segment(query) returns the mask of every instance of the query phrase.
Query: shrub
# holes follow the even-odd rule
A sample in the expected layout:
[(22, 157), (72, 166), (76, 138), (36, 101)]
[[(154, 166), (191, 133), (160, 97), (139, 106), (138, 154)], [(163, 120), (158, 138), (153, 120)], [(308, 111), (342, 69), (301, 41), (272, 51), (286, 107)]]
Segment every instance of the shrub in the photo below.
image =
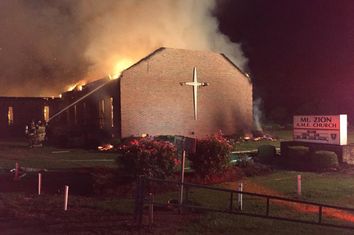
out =
[(309, 168), (309, 148), (304, 146), (289, 146), (287, 152), (287, 156), (285, 156), (283, 160), (285, 165), (291, 168), (300, 169), (304, 169)]
[(265, 163), (271, 163), (275, 158), (276, 154), (276, 150), (275, 146), (269, 145), (262, 145), (258, 147), (257, 156), (259, 158), (260, 162)]
[(335, 152), (327, 151), (316, 151), (310, 156), (311, 160), (311, 164), (315, 170), (324, 170), (332, 168), (335, 168), (339, 166), (338, 159), (338, 158)]
[(158, 141), (147, 138), (143, 138), (139, 139), (134, 139), (119, 148), (120, 155), (117, 159), (117, 162), (124, 172), (136, 178), (137, 176), (142, 175), (148, 176), (150, 177), (165, 178), (169, 176), (174, 172), (175, 168), (179, 163), (177, 156), (176, 149), (173, 144), (163, 141)]
[(197, 140), (196, 151), (188, 156), (191, 163), (191, 168), (194, 169), (196, 174), (204, 178), (208, 177), (215, 174), (220, 174), (230, 166), (230, 162), (231, 158), (230, 155), (232, 147), (223, 136), (219, 133), (208, 138), (204, 139)]

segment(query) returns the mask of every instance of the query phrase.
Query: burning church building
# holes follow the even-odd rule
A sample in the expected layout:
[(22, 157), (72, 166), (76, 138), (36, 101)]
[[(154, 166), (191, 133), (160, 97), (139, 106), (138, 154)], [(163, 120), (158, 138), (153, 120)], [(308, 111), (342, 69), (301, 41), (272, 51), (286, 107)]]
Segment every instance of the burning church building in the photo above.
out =
[[(252, 82), (241, 70), (222, 54), (212, 52), (165, 48), (160, 48), (122, 72), (117, 80), (102, 79), (96, 81), (62, 94), (62, 109), (66, 111), (53, 117), (53, 128), (63, 127), (71, 131), (62, 134), (78, 141), (91, 141), (96, 138), (122, 138), (147, 135), (155, 136), (162, 135), (177, 135), (191, 137), (202, 137), (213, 134), (219, 131), (226, 135), (232, 135), (237, 133), (251, 131), (253, 123), (252, 96)], [(59, 131), (53, 131), (58, 135)]]
[[(225, 136), (250, 131), (253, 125), (252, 83), (249, 78), (223, 54), (205, 51), (197, 51), (181, 49), (160, 48), (130, 67), (123, 71), (117, 79), (102, 79), (77, 87), (71, 91), (62, 93), (62, 97), (52, 101), (56, 108), (57, 112), (50, 112), (48, 133), (48, 137), (55, 142), (68, 143), (72, 145), (96, 144), (106, 139), (148, 135), (152, 136), (167, 135), (175, 135), (201, 138), (221, 131)], [(4, 105), (2, 116), (1, 125), (8, 125), (10, 118), (7, 109), (9, 105)], [(37, 106), (42, 108), (44, 103)]]

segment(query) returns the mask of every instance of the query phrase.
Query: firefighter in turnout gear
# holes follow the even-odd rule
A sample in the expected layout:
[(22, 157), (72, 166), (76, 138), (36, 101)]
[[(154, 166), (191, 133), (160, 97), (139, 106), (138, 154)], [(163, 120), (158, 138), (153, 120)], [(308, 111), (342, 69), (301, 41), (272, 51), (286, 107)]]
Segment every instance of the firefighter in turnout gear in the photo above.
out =
[(29, 143), (29, 147), (34, 147), (36, 140), (36, 126), (34, 121), (33, 120), (29, 126), (26, 126), (26, 128), (25, 132), (27, 136)]
[(28, 139), (29, 143), (29, 147), (42, 147), (43, 144), (45, 140), (46, 134), (46, 129), (45, 125), (42, 121), (38, 121), (36, 125), (34, 121), (32, 121), (30, 125), (26, 125), (25, 129), (25, 133)]
[(39, 120), (36, 128), (36, 146), (37, 144), (40, 148), (43, 144), (43, 143), (45, 140), (46, 131), (45, 124), (40, 121)]

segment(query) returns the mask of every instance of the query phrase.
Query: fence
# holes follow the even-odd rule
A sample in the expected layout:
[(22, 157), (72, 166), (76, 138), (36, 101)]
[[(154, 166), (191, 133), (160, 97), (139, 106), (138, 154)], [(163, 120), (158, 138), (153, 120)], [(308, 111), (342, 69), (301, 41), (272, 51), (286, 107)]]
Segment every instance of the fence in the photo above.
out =
[[(338, 219), (342, 218), (333, 216), (333, 215), (340, 214), (342, 215), (346, 213), (350, 216), (352, 216), (352, 219), (345, 221), (351, 224), (354, 222), (354, 214), (349, 214), (350, 212), (354, 213), (354, 208), (350, 208), (330, 205), (289, 198), (268, 195), (228, 189), (188, 183), (183, 183), (159, 179), (143, 177), (144, 176), (138, 178), (137, 190), (135, 200), (135, 208), (134, 217), (136, 222), (139, 226), (142, 225), (142, 219), (145, 205), (147, 204), (155, 206), (170, 206), (167, 202), (163, 203), (154, 201), (151, 201), (151, 197), (146, 197), (151, 190), (148, 190), (152, 183), (175, 185), (179, 187), (182, 185), (186, 188), (182, 204), (175, 204), (174, 206), (180, 209), (187, 208), (213, 212), (218, 212), (239, 215), (263, 218), (301, 223), (349, 229), (354, 229), (354, 226), (345, 224), (339, 224)], [(192, 189), (203, 189), (215, 192), (223, 192), (229, 194), (228, 204), (227, 208), (222, 209), (203, 206), (197, 206), (190, 203), (188, 192)], [(311, 214), (317, 215), (315, 221), (311, 220), (300, 219), (274, 215), (271, 214), (272, 210), (277, 210), (276, 206), (280, 204), (287, 205), (292, 203), (298, 204), (304, 207), (317, 208), (317, 210), (310, 210)], [(264, 211), (256, 213), (241, 210), (234, 205), (235, 195), (246, 195), (263, 199), (265, 202)], [(333, 223), (325, 222), (323, 218), (325, 209), (329, 218), (328, 219)], [(303, 213), (298, 215), (302, 217)], [(270, 203), (272, 202), (276, 202), (278, 203)]]

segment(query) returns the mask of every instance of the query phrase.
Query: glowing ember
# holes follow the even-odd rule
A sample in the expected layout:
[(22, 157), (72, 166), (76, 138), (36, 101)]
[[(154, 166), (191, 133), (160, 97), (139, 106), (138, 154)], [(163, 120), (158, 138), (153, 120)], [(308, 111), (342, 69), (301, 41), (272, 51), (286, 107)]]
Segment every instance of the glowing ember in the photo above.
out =
[(83, 85), (78, 85), (77, 88), (79, 91), (82, 91)]
[(101, 151), (107, 151), (113, 149), (114, 146), (110, 144), (104, 144), (106, 145), (98, 146), (98, 150)]
[(246, 141), (251, 139), (251, 137), (250, 136), (246, 136), (245, 135), (244, 140), (246, 140)]
[(255, 131), (252, 133), (248, 133), (241, 137), (240, 137), (239, 141), (274, 141), (278, 140), (278, 137), (272, 136), (261, 131)]

